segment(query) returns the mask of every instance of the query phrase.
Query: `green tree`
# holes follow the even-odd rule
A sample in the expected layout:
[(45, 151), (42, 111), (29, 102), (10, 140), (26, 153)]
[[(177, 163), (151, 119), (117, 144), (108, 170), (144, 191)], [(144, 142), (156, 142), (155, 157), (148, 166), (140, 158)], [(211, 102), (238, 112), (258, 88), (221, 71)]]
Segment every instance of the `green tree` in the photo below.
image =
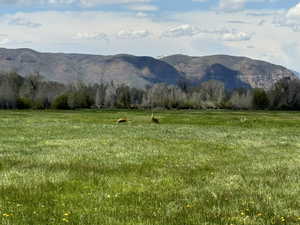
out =
[(267, 109), (269, 106), (270, 102), (268, 97), (267, 94), (264, 89), (261, 89), (257, 88), (253, 90), (253, 108), (256, 109)]
[(68, 95), (64, 94), (65, 95), (58, 96), (57, 99), (56, 97), (52, 103), (52, 108), (55, 109), (62, 109), (67, 110), (65, 109), (70, 109), (69, 105), (68, 104)]
[(17, 109), (28, 109), (32, 108), (34, 104), (32, 100), (28, 98), (22, 97), (24, 98), (18, 98), (17, 101)]

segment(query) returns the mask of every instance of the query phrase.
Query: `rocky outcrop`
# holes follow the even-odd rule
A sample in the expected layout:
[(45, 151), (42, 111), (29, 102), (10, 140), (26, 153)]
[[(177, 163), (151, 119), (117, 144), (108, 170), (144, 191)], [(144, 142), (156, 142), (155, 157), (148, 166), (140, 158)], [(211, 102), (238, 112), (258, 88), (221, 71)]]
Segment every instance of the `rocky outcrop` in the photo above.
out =
[(160, 59), (175, 67), (178, 71), (183, 73), (187, 79), (191, 81), (194, 84), (200, 83), (204, 80), (213, 79), (223, 81), (228, 88), (233, 89), (231, 88), (247, 87), (268, 89), (279, 80), (283, 78), (288, 77), (292, 79), (296, 79), (295, 73), (283, 67), (266, 62), (243, 57), (239, 57), (223, 55), (219, 55), (199, 57), (192, 57), (184, 55), (174, 55)]

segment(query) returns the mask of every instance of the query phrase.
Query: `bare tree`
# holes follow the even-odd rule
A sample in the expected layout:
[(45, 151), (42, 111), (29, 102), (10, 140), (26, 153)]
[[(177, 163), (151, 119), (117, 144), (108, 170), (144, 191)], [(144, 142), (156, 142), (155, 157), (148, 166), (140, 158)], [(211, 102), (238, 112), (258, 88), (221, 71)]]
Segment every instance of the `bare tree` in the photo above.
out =
[(252, 107), (253, 99), (253, 95), (251, 90), (237, 90), (232, 93), (229, 100), (229, 104), (232, 108), (237, 109), (251, 109)]
[(213, 80), (209, 80), (209, 81), (204, 82), (200, 85), (200, 89), (201, 99), (203, 103), (203, 105), (207, 108), (219, 108), (224, 98), (225, 94), (225, 90), (224, 83), (220, 81)]
[(105, 103), (105, 99), (107, 86), (103, 83), (99, 84), (101, 85), (97, 85), (96, 91), (95, 102), (95, 106), (99, 109), (103, 107)]
[(117, 98), (116, 93), (116, 88), (113, 82), (111, 83), (107, 86), (105, 98), (105, 106), (110, 108), (115, 107)]

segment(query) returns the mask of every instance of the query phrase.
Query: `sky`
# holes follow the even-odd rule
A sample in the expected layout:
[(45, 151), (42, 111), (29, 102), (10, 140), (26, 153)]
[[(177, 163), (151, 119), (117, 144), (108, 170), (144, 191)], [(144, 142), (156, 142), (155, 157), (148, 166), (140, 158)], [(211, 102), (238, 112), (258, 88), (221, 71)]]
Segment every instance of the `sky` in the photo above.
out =
[(83, 53), (105, 55), (110, 55), (122, 53), (158, 57), (175, 54), (184, 54), (196, 56), (223, 54), (243, 56), (268, 61), (300, 72), (300, 0), (0, 0), (0, 48), (30, 48), (38, 51), (49, 52)]

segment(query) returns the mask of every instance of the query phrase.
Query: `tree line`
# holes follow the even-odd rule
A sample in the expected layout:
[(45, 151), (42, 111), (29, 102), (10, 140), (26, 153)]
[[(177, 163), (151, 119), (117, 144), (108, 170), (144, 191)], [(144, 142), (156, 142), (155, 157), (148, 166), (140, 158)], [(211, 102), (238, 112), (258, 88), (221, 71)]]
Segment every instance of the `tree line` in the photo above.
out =
[(140, 108), (185, 109), (263, 109), (286, 110), (300, 110), (300, 81), (286, 78), (279, 81), (268, 91), (261, 89), (238, 89), (229, 91), (225, 89), (224, 84), (220, 81), (212, 80), (204, 82), (197, 86), (188, 86), (183, 82), (179, 82), (178, 85), (169, 85), (161, 83), (141, 89), (130, 87), (124, 84), (107, 83), (93, 84), (86, 84), (82, 82), (77, 82), (73, 84), (67, 85), (56, 82), (44, 80), (40, 74), (36, 74), (26, 77), (22, 77), (16, 73), (0, 74), (0, 109), (69, 109), (92, 108), (104, 109), (107, 108)]

